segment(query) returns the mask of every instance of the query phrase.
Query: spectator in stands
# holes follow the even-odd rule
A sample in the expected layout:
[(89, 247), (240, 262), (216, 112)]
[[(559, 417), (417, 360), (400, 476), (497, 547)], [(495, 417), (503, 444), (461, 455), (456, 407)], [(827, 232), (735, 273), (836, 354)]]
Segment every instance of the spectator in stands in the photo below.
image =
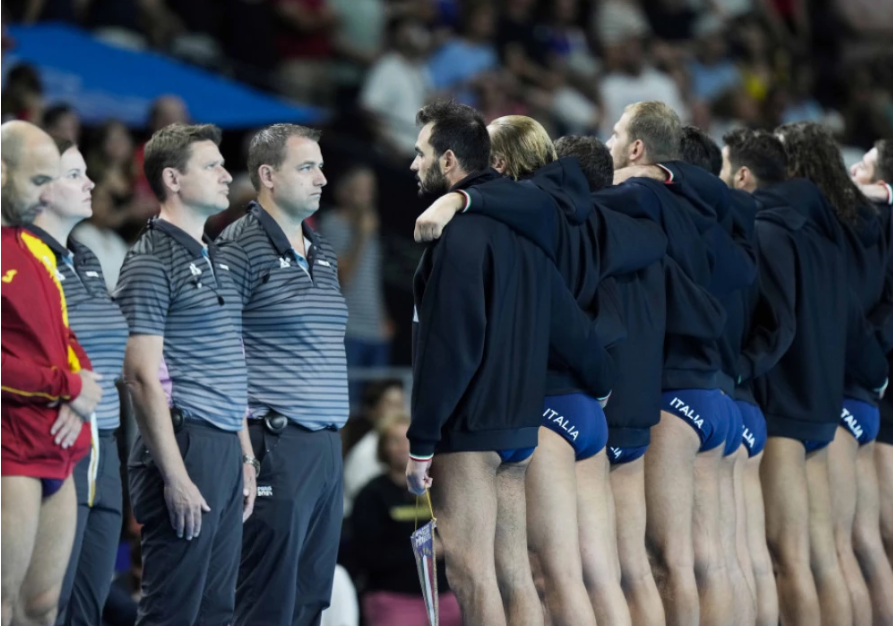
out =
[(450, 39), (435, 52), (429, 64), (430, 71), (435, 89), (450, 91), (459, 102), (473, 106), (478, 102), (474, 90), (475, 84), (491, 79), (491, 75), (499, 70), (499, 61), (496, 49), (492, 43), (496, 25), (496, 11), (490, 3), (483, 2), (464, 6), (462, 12), (462, 22), (460, 35)]
[[(348, 368), (387, 367), (390, 363), (390, 341), (393, 335), (393, 324), (385, 309), (382, 267), (382, 256), (377, 205), (377, 179), (373, 170), (365, 166), (355, 166), (347, 171), (340, 179), (334, 191), (336, 206), (320, 216), (320, 230), (333, 247), (338, 257), (338, 272), (340, 285), (348, 307), (349, 315), (345, 339)], [(358, 388), (352, 390), (352, 399), (356, 401)]]
[(43, 119), (43, 126), (47, 133), (56, 140), (67, 140), (77, 145), (80, 141), (81, 127), (80, 119), (76, 111), (70, 105), (62, 103), (49, 107), (44, 114)]
[(728, 56), (728, 47), (726, 41), (727, 34), (724, 29), (722, 21), (716, 15), (706, 14), (694, 23), (694, 33), (696, 37), (696, 56), (689, 64), (688, 68), (691, 78), (693, 96), (699, 100), (711, 102), (723, 93), (740, 85), (742, 81), (740, 71)]
[(377, 459), (376, 452), (378, 445), (381, 425), (386, 417), (395, 414), (403, 414), (406, 410), (406, 400), (402, 383), (398, 380), (383, 380), (371, 383), (365, 387), (362, 408), (362, 417), (350, 420), (343, 433), (345, 448), (347, 452), (344, 465), (344, 477), (345, 517), (349, 516), (353, 502), (358, 492), (373, 478), (386, 470)]
[(431, 78), (425, 63), (429, 41), (429, 33), (420, 21), (412, 17), (395, 18), (388, 27), (391, 49), (381, 57), (369, 71), (359, 97), (361, 107), (373, 116), (379, 142), (393, 153), (405, 158), (412, 158), (417, 132), (415, 125), (415, 114), (426, 102), (433, 89)]
[[(186, 124), (190, 123), (190, 115), (185, 102), (179, 96), (170, 94), (158, 97), (153, 102), (148, 112), (147, 129), (150, 136), (159, 130), (175, 123)], [(135, 178), (133, 183), (134, 191), (140, 198), (149, 199), (155, 199), (144, 173), (144, 156), (145, 142), (135, 150), (133, 169), (135, 173)]]
[(358, 87), (364, 74), (376, 61), (383, 51), (387, 34), (388, 4), (385, 0), (330, 0), (338, 19), (338, 24), (335, 32), (334, 45), (339, 61), (334, 64), (332, 78), (341, 86), (354, 89)]
[(613, 121), (620, 118), (627, 105), (642, 101), (662, 101), (679, 114), (683, 122), (689, 118), (688, 110), (678, 86), (670, 76), (651, 65), (644, 51), (642, 34), (647, 31), (647, 26), (632, 13), (628, 13), (610, 1), (601, 13), (605, 21), (599, 28), (604, 54), (606, 72), (601, 85), (601, 92), (604, 109), (602, 117), (601, 134), (606, 138), (612, 134)]
[[(410, 419), (404, 415), (393, 415), (384, 421), (377, 451), (378, 458), (386, 468), (386, 473), (372, 480), (359, 492), (350, 522), (356, 555), (362, 579), (365, 583), (361, 604), (367, 626), (419, 626), (428, 623), (413, 553), (408, 547), (408, 540), (416, 525), (425, 523), (431, 518), (428, 505), (407, 492), (405, 485), (405, 469), (409, 456), (409, 443), (406, 437)], [(460, 626), (462, 622), (458, 604), (453, 594), (449, 592), (443, 562), (443, 553), (439, 540), (435, 539), (435, 549), (438, 556), (437, 573), (440, 611), (439, 622), (442, 626)]]
[(317, 104), (327, 104), (331, 96), (331, 82), (328, 78), (335, 30), (338, 23), (338, 17), (329, 0), (274, 0), (273, 5), (278, 27), (277, 46), (281, 62), (277, 72), (277, 83), (280, 91), (289, 98)]
[(37, 71), (33, 66), (23, 63), (11, 68), (5, 77), (0, 106), (3, 122), (16, 119), (38, 124), (42, 121), (44, 109), (43, 86)]

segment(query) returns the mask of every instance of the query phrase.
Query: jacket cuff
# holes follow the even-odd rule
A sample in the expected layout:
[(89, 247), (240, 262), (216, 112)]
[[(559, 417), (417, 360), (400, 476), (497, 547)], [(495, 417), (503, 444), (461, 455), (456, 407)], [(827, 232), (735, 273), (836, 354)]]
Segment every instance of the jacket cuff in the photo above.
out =
[(481, 195), (480, 191), (472, 187), (472, 188), (460, 191), (466, 196), (466, 204), (461, 212), (468, 212), (471, 207), (474, 206), (476, 210), (475, 212), (480, 212), (484, 204), (483, 196)]
[(60, 395), (63, 400), (68, 400), (68, 401), (76, 399), (82, 391), (83, 381), (79, 374), (68, 372), (64, 373), (66, 381), (65, 387)]
[(436, 442), (432, 442), (421, 440), (410, 440), (410, 459), (416, 461), (427, 461), (433, 458)]

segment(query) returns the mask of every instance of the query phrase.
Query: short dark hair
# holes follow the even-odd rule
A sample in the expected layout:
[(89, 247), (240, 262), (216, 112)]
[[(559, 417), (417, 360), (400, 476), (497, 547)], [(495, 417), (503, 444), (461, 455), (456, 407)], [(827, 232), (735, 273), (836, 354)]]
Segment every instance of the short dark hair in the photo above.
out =
[(609, 149), (598, 138), (590, 136), (564, 136), (556, 141), (555, 146), (559, 158), (572, 156), (578, 159), (591, 191), (596, 191), (612, 184), (614, 171), (612, 157)]
[(784, 147), (778, 138), (767, 131), (743, 129), (736, 129), (724, 135), (723, 140), (729, 151), (729, 160), (734, 171), (746, 166), (756, 178), (757, 187), (762, 187), (786, 181), (788, 163)]
[(460, 165), (468, 172), (485, 170), (489, 168), (491, 143), (486, 123), (480, 112), (466, 105), (450, 100), (440, 100), (425, 106), (418, 111), (415, 122), (420, 126), (433, 123), (430, 141), (437, 158), (449, 150), (454, 153)]
[(884, 181), (889, 184), (893, 184), (893, 140), (885, 139), (877, 141), (874, 145), (877, 151), (877, 164), (875, 170), (875, 179)]
[(249, 147), (247, 163), (250, 179), (254, 189), (260, 191), (260, 183), (258, 169), (261, 165), (268, 165), (277, 170), (286, 159), (285, 147), (289, 138), (295, 136), (302, 137), (318, 143), (322, 134), (320, 130), (294, 124), (279, 123), (269, 126), (259, 131), (251, 140)]
[(56, 124), (63, 116), (76, 113), (75, 109), (67, 103), (60, 103), (46, 109), (43, 116), (43, 125), (45, 128)]
[(711, 137), (696, 126), (686, 124), (682, 129), (682, 135), (680, 145), (680, 159), (685, 162), (697, 166), (718, 176), (722, 169), (723, 160), (721, 150)]
[(211, 141), (216, 145), (220, 145), (222, 138), (221, 130), (215, 125), (210, 124), (196, 125), (173, 124), (155, 132), (146, 144), (144, 154), (144, 173), (150, 187), (158, 200), (163, 202), (168, 194), (163, 181), (163, 170), (168, 167), (184, 171), (190, 157), (192, 144), (204, 141)]
[(399, 379), (382, 379), (368, 383), (363, 391), (361, 405), (364, 413), (367, 414), (381, 401), (387, 391), (395, 387), (404, 390), (404, 383)]
[(68, 149), (73, 148), (77, 148), (77, 146), (74, 142), (69, 139), (65, 138), (55, 138), (54, 136), (53, 140), (59, 152), (60, 156), (64, 154)]
[(625, 111), (631, 114), (628, 125), (627, 131), (630, 141), (641, 140), (644, 144), (649, 157), (654, 162), (676, 160), (679, 154), (681, 134), (681, 122), (677, 113), (670, 107), (662, 102), (652, 101), (636, 102), (626, 107)]

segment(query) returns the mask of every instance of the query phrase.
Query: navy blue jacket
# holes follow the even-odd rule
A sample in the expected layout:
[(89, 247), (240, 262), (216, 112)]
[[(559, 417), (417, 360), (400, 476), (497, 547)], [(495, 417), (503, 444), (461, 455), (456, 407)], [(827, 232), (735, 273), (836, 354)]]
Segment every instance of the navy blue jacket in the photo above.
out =
[[(666, 238), (654, 225), (644, 220), (633, 219), (601, 207), (593, 208), (587, 185), (576, 158), (568, 157), (549, 164), (535, 172), (530, 179), (517, 183), (505, 178), (467, 189), (471, 202), (467, 212), (487, 215), (506, 224), (541, 247), (554, 262), (580, 307), (597, 315), (599, 327), (613, 329), (600, 331), (606, 339), (624, 325), (619, 288), (613, 278), (636, 272), (660, 260), (663, 256), (667, 245)], [(546, 395), (559, 395), (585, 390), (570, 370), (552, 361), (550, 365)], [(638, 330), (627, 326), (625, 335), (629, 340)], [(606, 345), (613, 346), (613, 342), (605, 341)]]
[[(856, 315), (857, 303), (848, 288), (844, 234), (827, 200), (811, 182), (794, 179), (754, 193), (758, 206), (756, 225), (759, 275), (759, 298), (749, 336), (742, 350), (739, 367), (743, 382), (753, 380), (754, 394), (766, 417), (768, 434), (806, 441), (826, 442), (832, 440), (841, 414), (845, 371), (849, 349), (859, 340), (861, 315)], [(852, 365), (852, 373), (861, 383), (880, 386), (886, 376), (886, 363), (882, 355)]]
[[(536, 446), (546, 391), (546, 372), (549, 355), (575, 372), (590, 394), (600, 398), (610, 391), (615, 373), (596, 325), (579, 307), (554, 265), (537, 246), (494, 219), (471, 214), (450, 224), (440, 239), (425, 250), (413, 282), (414, 297), (412, 422), (408, 434), (413, 456), (424, 457), (435, 452), (505, 450)], [(463, 189), (500, 177), (494, 170), (470, 175), (454, 187)]]

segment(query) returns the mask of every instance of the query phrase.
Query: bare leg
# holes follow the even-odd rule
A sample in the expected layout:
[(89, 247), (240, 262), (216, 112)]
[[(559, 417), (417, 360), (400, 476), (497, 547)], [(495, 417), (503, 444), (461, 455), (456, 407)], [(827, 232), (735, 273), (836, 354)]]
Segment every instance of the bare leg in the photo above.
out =
[(663, 601), (668, 626), (697, 626), (699, 622), (699, 598), (694, 569), (694, 551), (692, 537), (692, 529), (694, 498), (694, 467), (700, 444), (698, 436), (692, 428), (675, 415), (662, 411), (660, 422), (652, 428), (652, 441), (645, 455), (645, 486), (647, 509), (646, 544), (649, 550), (655, 579)]
[(781, 622), (785, 626), (814, 626), (820, 623), (821, 615), (818, 594), (810, 565), (809, 516), (809, 498), (806, 473), (805, 449), (802, 443), (796, 440), (778, 437), (768, 437), (760, 469), (761, 484), (765, 505), (766, 539), (776, 573)]
[(755, 457), (747, 459), (745, 467), (744, 487), (747, 522), (747, 541), (752, 565), (757, 597), (757, 626), (777, 626), (779, 622), (779, 600), (774, 571), (767, 544), (765, 518), (762, 490), (760, 482), (760, 466), (763, 456), (762, 452)]
[(547, 428), (540, 428), (539, 444), (531, 460), (526, 474), (527, 516), (527, 544), (541, 576), (544, 605), (551, 624), (558, 626), (594, 626), (597, 622), (583, 582), (580, 545), (578, 538), (577, 495), (578, 487), (575, 476), (575, 455), (573, 449), (564, 438)]
[(741, 445), (735, 455), (733, 479), (735, 498), (736, 526), (736, 551), (740, 568), (744, 576), (747, 586), (751, 593), (752, 605), (755, 616), (757, 596), (753, 565), (748, 544), (747, 533), (747, 512), (744, 483), (744, 474), (748, 458), (747, 446)]
[[(723, 445), (710, 451), (700, 453), (695, 461), (694, 488), (693, 540), (696, 578), (700, 595), (700, 624), (704, 626), (728, 626), (737, 623), (736, 607), (730, 572), (727, 565), (722, 544), (721, 515), (721, 503), (723, 499), (720, 481)], [(743, 594), (749, 594), (743, 576), (739, 571), (738, 582), (744, 585)], [(728, 487), (733, 488), (730, 466), (728, 474)], [(726, 503), (734, 507), (734, 492)], [(734, 515), (729, 521), (733, 533), (735, 526)], [(734, 540), (730, 547), (734, 553)], [(737, 564), (736, 554), (733, 562)], [(751, 624), (753, 616), (751, 611)]]
[(637, 626), (665, 626), (666, 620), (661, 599), (651, 570), (645, 545), (646, 519), (644, 458), (613, 467), (610, 472), (611, 489), (615, 506), (616, 531), (621, 570), (621, 584), (628, 603), (632, 622)]
[(576, 464), (577, 488), (577, 500), (584, 580), (599, 626), (630, 626), (631, 617), (621, 585), (621, 574), (616, 537), (614, 504), (609, 481), (609, 466), (605, 449), (598, 454)]
[(495, 544), (496, 573), (499, 588), (504, 604), (507, 623), (513, 626), (544, 626), (543, 608), (534, 585), (527, 549), (525, 475), (530, 459), (520, 463), (502, 464), (497, 471), (497, 493), (498, 509)]
[(880, 511), (880, 523), (881, 535), (888, 560), (893, 565), (893, 445), (877, 442), (875, 446), (875, 466), (878, 480)]
[(40, 480), (28, 477), (10, 476), (2, 476), (2, 507), (0, 511), (2, 535), (2, 562), (2, 626), (9, 626), (12, 621), (19, 594), (31, 561), (37, 533), (41, 505), (42, 491)]
[(853, 622), (853, 609), (850, 596), (838, 557), (834, 537), (829, 480), (828, 459), (828, 448), (809, 453), (806, 458), (806, 468), (809, 503), (809, 518), (810, 560), (821, 609), (821, 623), (837, 626), (850, 626)]
[(18, 626), (52, 626), (56, 620), (60, 593), (74, 541), (77, 515), (77, 502), (73, 478), (69, 476), (57, 493), (43, 500), (40, 511), (34, 548), (29, 568), (21, 587), (13, 621)]
[[(749, 586), (739, 558), (739, 529), (735, 477), (735, 470), (738, 454), (745, 446), (739, 446), (739, 450), (734, 454), (722, 457), (719, 461), (719, 501), (719, 539), (718, 543), (728, 576), (731, 594), (729, 605), (732, 609), (733, 623), (739, 626), (753, 626), (755, 619), (755, 599), (752, 591), (753, 587)], [(704, 619), (704, 612), (702, 606), (702, 622)], [(751, 564), (748, 557), (747, 564)]]
[(872, 621), (869, 591), (856, 558), (853, 545), (853, 532), (856, 510), (857, 491), (856, 460), (859, 445), (857, 440), (843, 427), (838, 427), (834, 440), (828, 447), (828, 466), (833, 535), (841, 570), (848, 590), (853, 611), (853, 626), (870, 626)]
[(879, 525), (879, 491), (874, 459), (876, 443), (870, 443), (860, 447), (857, 456), (857, 504), (853, 539), (857, 558), (869, 589), (872, 605), (873, 625), (878, 626), (893, 624), (893, 570), (884, 552)]
[(444, 549), (446, 576), (461, 608), (464, 623), (468, 626), (507, 626), (506, 618), (496, 574), (495, 547), (497, 516), (497, 470), (501, 461), (498, 454), (465, 452), (436, 455), (431, 467), (432, 485), (431, 494), (439, 533)]

